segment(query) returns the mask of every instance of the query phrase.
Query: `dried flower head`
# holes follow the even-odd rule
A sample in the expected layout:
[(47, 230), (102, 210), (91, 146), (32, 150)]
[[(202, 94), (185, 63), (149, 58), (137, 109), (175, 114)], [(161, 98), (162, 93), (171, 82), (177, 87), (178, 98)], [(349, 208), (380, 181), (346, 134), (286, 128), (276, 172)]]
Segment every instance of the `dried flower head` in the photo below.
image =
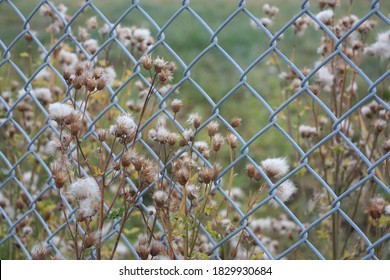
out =
[(216, 134), (212, 137), (212, 142), (213, 150), (216, 152), (220, 151), (221, 148), (224, 143), (225, 140), (223, 136), (218, 133)]
[(247, 176), (251, 179), (255, 179), (253, 180), (257, 181), (261, 180), (262, 177), (260, 173), (256, 168), (256, 167), (251, 164), (247, 164), (246, 166), (247, 172)]
[(304, 138), (311, 138), (317, 136), (318, 134), (316, 127), (314, 127), (307, 125), (300, 125), (298, 129), (301, 137)]
[(154, 59), (153, 63), (154, 67), (154, 71), (157, 73), (159, 73), (164, 69), (167, 64), (167, 63), (163, 58), (157, 57), (158, 58)]
[(385, 209), (385, 202), (384, 198), (380, 196), (375, 196), (377, 197), (372, 198), (369, 203), (369, 212), (370, 216), (374, 219), (379, 219), (382, 215)]
[(234, 134), (230, 133), (229, 132), (227, 139), (227, 141), (231, 148), (233, 149), (237, 148), (238, 140), (238, 139)]
[(209, 137), (212, 137), (218, 132), (219, 128), (219, 123), (217, 121), (214, 121), (210, 122), (207, 126), (207, 128)]
[(35, 88), (33, 92), (33, 93), (38, 100), (44, 105), (45, 105), (49, 104), (52, 100), (52, 96), (51, 92), (49, 88)]
[(316, 15), (317, 19), (324, 23), (326, 25), (330, 25), (333, 21), (333, 19), (334, 13), (332, 9), (328, 9), (320, 12)]
[(67, 178), (66, 174), (62, 171), (59, 165), (55, 162), (50, 165), (51, 169), (55, 183), (57, 188), (59, 188), (59, 189), (63, 187), (65, 182), (66, 182)]
[(198, 179), (200, 183), (203, 183), (208, 184), (212, 181), (213, 175), (213, 170), (211, 168), (207, 167), (202, 167), (198, 172)]
[[(288, 180), (286, 181), (276, 188), (276, 194), (275, 192), (276, 197), (280, 199), (282, 202), (286, 202), (290, 200), (295, 193), (296, 193), (297, 189), (293, 182), (290, 180)], [(275, 200), (271, 200), (270, 203), (275, 207), (279, 205)]]
[(193, 202), (198, 199), (200, 190), (197, 186), (191, 184), (186, 186), (186, 193), (189, 200)]
[(233, 118), (232, 118), (230, 122), (231, 126), (235, 128), (241, 125), (241, 123), (242, 119), (237, 117)]
[(183, 104), (182, 100), (178, 99), (174, 99), (171, 104), (171, 107), (174, 114), (175, 112), (175, 114), (179, 112)]
[(97, 201), (100, 200), (100, 189), (94, 178), (90, 177), (86, 177), (86, 178), (79, 179), (76, 181), (72, 182), (70, 193), (72, 197), (78, 200), (92, 199)]
[(149, 250), (146, 244), (142, 245), (139, 245), (135, 247), (135, 249), (137, 253), (142, 260), (147, 260), (149, 256)]
[(160, 191), (156, 191), (153, 195), (153, 199), (155, 203), (157, 209), (165, 207), (168, 200), (168, 196), (166, 192), (159, 190)]
[(376, 120), (375, 120), (373, 124), (375, 133), (378, 134), (380, 133), (385, 129), (387, 125), (387, 121), (386, 121), (382, 119), (378, 119)]
[(198, 113), (193, 113), (195, 114), (190, 114), (187, 120), (187, 123), (193, 125), (196, 130), (200, 125), (201, 123), (201, 119)]
[(119, 116), (118, 116), (115, 122), (115, 125), (110, 126), (110, 133), (116, 137), (120, 138), (120, 142), (124, 144), (126, 144), (130, 143), (135, 135), (137, 126), (135, 123), (133, 118), (131, 114), (123, 114)]
[[(165, 85), (173, 80), (173, 76), (171, 71), (168, 69), (163, 69), (158, 73), (158, 77), (159, 81), (162, 85)], [(160, 88), (160, 93), (162, 94), (161, 90)]]
[(140, 59), (140, 63), (146, 70), (150, 70), (151, 69), (153, 65), (153, 61), (151, 56), (150, 54), (147, 54), (143, 55)]
[(87, 18), (86, 25), (89, 30), (90, 29), (96, 29), (98, 27), (97, 20), (96, 16), (94, 16), (92, 17), (88, 19)]
[(41, 243), (36, 243), (31, 250), (31, 256), (33, 260), (41, 260), (45, 259), (45, 258), (48, 253), (48, 249)]
[(55, 121), (61, 126), (68, 125), (80, 119), (80, 113), (72, 108), (70, 105), (57, 102), (58, 103), (51, 104), (49, 107), (49, 118)]
[(289, 167), (286, 158), (285, 158), (279, 157), (281, 158), (270, 158), (265, 160), (261, 162), (261, 165), (265, 172), (269, 178), (280, 178), (287, 174), (288, 170), (289, 172)]
[(156, 241), (152, 241), (150, 246), (149, 248), (149, 252), (152, 257), (158, 256), (160, 254), (162, 245), (161, 244), (161, 243)]

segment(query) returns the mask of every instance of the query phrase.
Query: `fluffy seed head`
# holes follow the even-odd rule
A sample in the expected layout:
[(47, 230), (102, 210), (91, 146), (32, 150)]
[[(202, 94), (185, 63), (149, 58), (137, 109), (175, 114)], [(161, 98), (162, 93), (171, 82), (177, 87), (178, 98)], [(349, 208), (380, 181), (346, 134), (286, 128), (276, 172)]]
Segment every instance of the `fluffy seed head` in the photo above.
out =
[(213, 170), (207, 167), (203, 167), (198, 171), (199, 181), (199, 182), (203, 183), (208, 184), (211, 182), (213, 175)]
[(242, 119), (240, 118), (234, 117), (236, 118), (232, 118), (230, 122), (231, 126), (235, 128), (241, 125), (241, 123)]
[(149, 256), (149, 250), (147, 246), (145, 245), (137, 245), (135, 249), (137, 253), (142, 260), (147, 260)]
[(309, 138), (314, 137), (318, 135), (317, 130), (316, 128), (308, 125), (300, 125), (298, 129), (301, 137), (304, 138)]
[(224, 138), (221, 134), (218, 133), (213, 136), (212, 141), (213, 150), (216, 152), (220, 151), (221, 148), (224, 143), (225, 139)]
[(289, 170), (289, 166), (288, 166), (286, 158), (285, 158), (279, 157), (281, 158), (270, 158), (265, 160), (261, 162), (261, 165), (264, 170), (269, 178), (280, 178), (287, 174)]
[(34, 245), (31, 251), (31, 255), (33, 260), (43, 260), (47, 254), (48, 252), (47, 248), (41, 243), (36, 243), (38, 244)]
[[(173, 76), (171, 71), (167, 69), (162, 69), (158, 74), (158, 78), (160, 83), (163, 85), (165, 85), (173, 80)], [(160, 92), (161, 94), (161, 91)]]
[[(275, 196), (278, 197), (282, 202), (286, 202), (290, 200), (295, 193), (296, 193), (297, 189), (293, 182), (291, 180), (287, 180), (279, 186), (277, 187)], [(278, 206), (278, 202), (277, 204), (274, 199), (269, 202), (274, 206)]]
[(237, 148), (238, 140), (238, 139), (234, 134), (230, 133), (229, 132), (227, 139), (227, 141), (232, 149), (233, 149)]
[(193, 201), (197, 199), (199, 195), (199, 188), (194, 185), (188, 185), (187, 187), (186, 185), (186, 190), (187, 196), (189, 200)]
[(154, 257), (160, 254), (161, 249), (161, 245), (160, 243), (156, 241), (152, 241), (151, 246), (150, 244), (149, 252), (152, 257)]
[(159, 57), (158, 57), (154, 60), (153, 65), (154, 63), (154, 69), (156, 73), (160, 73), (165, 67), (167, 64), (167, 62), (163, 59)]
[(144, 55), (140, 58), (140, 62), (141, 64), (146, 70), (150, 70), (152, 68), (153, 62), (153, 61), (150, 54), (146, 54)]
[(100, 190), (98, 185), (95, 180), (91, 177), (87, 177), (85, 178), (79, 179), (76, 181), (72, 182), (70, 193), (72, 197), (78, 200), (92, 199), (93, 200), (98, 201), (100, 198)]
[(131, 114), (123, 114), (119, 116), (118, 116), (116, 120), (115, 125), (110, 126), (110, 133), (116, 137), (121, 138), (120, 142), (124, 144), (130, 143), (133, 138), (135, 135), (136, 131), (136, 127), (137, 127)]
[(49, 108), (49, 118), (57, 122), (59, 126), (68, 125), (76, 120), (80, 118), (80, 116), (79, 112), (73, 109), (70, 105), (57, 102), (55, 103), (50, 105)]
[(168, 200), (168, 196), (166, 192), (159, 190), (160, 191), (156, 191), (153, 195), (153, 199), (157, 208), (161, 208), (165, 207), (167, 200)]
[(387, 125), (387, 121), (380, 119), (374, 121), (374, 127), (375, 133), (379, 134), (380, 133), (385, 129)]
[(190, 114), (188, 118), (187, 123), (193, 125), (196, 130), (200, 125), (201, 123), (201, 119), (199, 115), (200, 114), (195, 113), (194, 114)]
[(262, 180), (261, 179), (261, 175), (257, 169), (251, 164), (247, 164), (246, 166), (247, 172), (247, 176), (250, 178), (255, 180), (256, 181)]
[(207, 128), (209, 137), (212, 137), (218, 132), (219, 128), (219, 123), (217, 121), (214, 121), (210, 122), (207, 126)]
[(52, 98), (52, 95), (50, 89), (46, 88), (35, 88), (33, 92), (36, 98), (45, 105), (51, 102)]
[(383, 197), (379, 196), (372, 198), (369, 203), (369, 212), (370, 216), (374, 219), (379, 219), (382, 215), (385, 209), (385, 201)]
[(179, 112), (183, 104), (182, 100), (178, 99), (174, 99), (171, 104), (171, 107), (174, 114), (175, 112), (175, 114)]

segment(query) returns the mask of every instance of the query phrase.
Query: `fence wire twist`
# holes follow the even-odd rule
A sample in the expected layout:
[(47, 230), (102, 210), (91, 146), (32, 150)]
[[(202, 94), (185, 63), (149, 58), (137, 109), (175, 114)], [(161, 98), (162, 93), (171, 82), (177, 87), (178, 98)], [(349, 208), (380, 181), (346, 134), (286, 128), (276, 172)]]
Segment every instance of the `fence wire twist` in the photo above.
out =
[[(158, 109), (140, 128), (141, 132), (150, 123), (161, 115), (165, 115), (183, 131), (183, 127), (167, 110), (167, 101), (181, 84), (188, 82), (205, 98), (212, 108), (212, 114), (197, 130), (204, 129), (212, 120), (218, 120), (232, 133), (237, 137), (242, 146), (236, 159), (219, 174), (220, 179), (243, 159), (257, 166), (256, 162), (252, 157), (249, 149), (252, 143), (272, 128), (278, 130), (300, 155), (300, 164), (275, 184), (271, 180), (265, 179), (270, 186), (268, 198), (257, 204), (246, 214), (221, 186), (219, 179), (210, 192), (221, 194), (240, 217), (239, 227), (220, 240), (215, 240), (207, 230), (205, 225), (201, 224), (200, 229), (212, 245), (211, 254), (212, 258), (221, 259), (219, 248), (244, 230), (264, 252), (269, 259), (282, 259), (304, 243), (320, 260), (325, 258), (322, 253), (308, 238), (310, 231), (337, 212), (347, 222), (366, 244), (364, 259), (377, 259), (375, 248), (390, 240), (390, 232), (372, 242), (340, 206), (343, 199), (369, 181), (375, 181), (385, 193), (390, 194), (390, 189), (376, 174), (375, 169), (390, 157), (390, 152), (383, 155), (373, 163), (342, 131), (342, 123), (369, 100), (375, 100), (390, 112), (390, 106), (376, 94), (378, 85), (390, 75), (389, 69), (376, 80), (372, 80), (344, 52), (342, 45), (344, 41), (366, 21), (374, 15), (389, 27), (390, 21), (379, 9), (379, 0), (371, 0), (371, 9), (359, 20), (341, 38), (337, 38), (329, 28), (311, 12), (310, 1), (303, 0), (298, 13), (273, 35), (246, 7), (246, 0), (239, 1), (236, 10), (214, 31), (191, 7), (191, 1), (183, 0), (180, 8), (161, 26), (142, 8), (142, 1), (133, 0), (124, 13), (113, 23), (108, 20), (104, 13), (90, 0), (86, 2), (67, 20), (50, 1), (41, 1), (26, 18), (13, 0), (2, 0), (0, 4), (0, 15), (4, 6), (9, 5), (23, 22), (23, 30), (7, 45), (0, 37), (0, 45), (3, 55), (0, 65), (0, 69), (6, 65), (14, 70), (24, 82), (24, 93), (10, 108), (2, 95), (0, 101), (6, 112), (6, 116), (0, 124), (0, 131), (7, 124), (12, 124), (28, 143), (27, 147), (20, 147), (26, 152), (14, 163), (0, 150), (0, 158), (6, 166), (6, 179), (0, 183), (0, 191), (13, 181), (27, 196), (29, 205), (26, 212), (14, 221), (1, 206), (0, 211), (2, 218), (8, 226), (0, 242), (0, 246), (11, 239), (20, 247), (26, 258), (31, 259), (30, 253), (14, 230), (27, 216), (34, 215), (48, 234), (46, 242), (57, 254), (62, 255), (60, 250), (53, 242), (53, 238), (66, 227), (66, 222), (54, 229), (49, 226), (36, 206), (41, 196), (55, 187), (50, 169), (35, 145), (39, 138), (44, 136), (45, 131), (51, 130), (58, 134), (56, 127), (49, 120), (35, 136), (31, 137), (13, 117), (15, 108), (27, 96), (31, 97), (34, 103), (42, 114), (48, 119), (48, 112), (31, 92), (33, 89), (32, 82), (42, 69), (50, 68), (66, 86), (62, 74), (51, 61), (50, 56), (61, 43), (70, 39), (88, 60), (92, 61), (110, 44), (115, 44), (134, 64), (134, 70), (130, 77), (115, 89), (108, 87), (111, 103), (93, 120), (87, 117), (89, 124), (89, 131), (83, 139), (96, 135), (95, 124), (111, 108), (126, 112), (119, 104), (117, 95), (136, 77), (148, 82), (142, 74), (139, 62), (120, 41), (115, 30), (125, 17), (136, 10), (157, 30), (157, 39), (148, 52), (152, 53), (155, 48), (162, 47), (177, 61), (184, 70), (180, 81), (164, 96), (156, 93), (158, 100)], [(369, 86), (366, 95), (349, 110), (339, 117), (311, 90), (309, 80), (330, 61), (337, 56), (342, 58), (364, 81)], [(367, 176), (340, 194), (336, 194), (333, 189), (309, 164), (308, 158), (325, 143), (337, 135), (361, 158), (367, 168)], [(310, 17), (334, 43), (334, 49), (326, 58), (308, 73), (304, 73), (278, 49), (278, 39), (303, 15)], [(332, 132), (312, 147), (306, 153), (300, 146), (278, 123), (277, 115), (304, 92), (313, 99), (333, 121)], [(330, 209), (311, 223), (303, 223), (275, 194), (278, 187), (302, 169), (307, 170), (327, 191), (333, 200)], [(271, 108), (262, 95), (247, 82), (247, 74), (269, 54), (274, 54), (289, 66), (301, 80), (300, 89), (275, 109)], [(278, 255), (273, 255), (248, 225), (248, 218), (260, 208), (272, 199), (276, 200), (287, 215), (300, 229), (298, 240), (287, 249)], [(247, 67), (243, 69), (218, 42), (218, 36), (235, 17), (244, 14), (251, 20), (269, 37), (269, 47)], [(268, 124), (247, 141), (243, 138), (219, 112), (221, 105), (240, 88), (246, 88), (269, 112)], [(235, 87), (216, 103), (191, 75), (191, 70), (210, 50), (217, 50), (235, 69), (240, 75)], [(209, 33), (210, 39), (208, 45), (187, 65), (166, 41), (165, 31), (183, 13), (189, 14)], [(72, 24), (86, 8), (91, 8), (96, 14), (109, 28), (109, 36), (91, 56), (72, 33)], [(55, 44), (47, 48), (30, 29), (30, 21), (34, 18), (42, 5), (48, 5), (62, 21), (65, 26), (62, 34)], [(29, 78), (13, 60), (13, 47), (27, 33), (36, 43), (43, 55), (43, 62)], [(29, 156), (33, 157), (45, 171), (49, 178), (46, 185), (40, 191), (38, 195), (32, 195), (17, 174), (18, 166)], [(103, 238), (103, 242), (118, 233), (121, 221), (119, 218)], [(121, 240), (136, 258), (140, 258), (131, 242), (123, 233)], [(140, 133), (138, 140), (156, 161), (161, 162), (153, 150), (142, 138)], [(73, 224), (75, 218), (73, 214), (76, 210), (64, 200)], [(194, 152), (209, 166), (213, 166), (195, 148)], [(147, 207), (141, 199), (138, 206), (147, 211)], [(157, 221), (157, 227), (163, 232), (163, 226)], [(268, 178), (263, 170), (259, 169), (264, 178)], [(129, 185), (135, 188), (131, 180), (127, 179)], [(110, 151), (110, 147), (105, 145), (106, 150)]]

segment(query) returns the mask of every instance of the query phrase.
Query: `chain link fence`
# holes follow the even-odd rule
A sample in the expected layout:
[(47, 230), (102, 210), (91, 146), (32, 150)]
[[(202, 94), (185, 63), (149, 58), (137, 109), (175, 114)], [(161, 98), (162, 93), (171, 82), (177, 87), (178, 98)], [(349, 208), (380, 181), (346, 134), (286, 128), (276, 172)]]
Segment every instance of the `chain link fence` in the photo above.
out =
[[(157, 36), (146, 52), (153, 54), (162, 48), (178, 65), (179, 70), (175, 74), (176, 84), (164, 94), (156, 92), (156, 109), (140, 128), (141, 132), (138, 142), (151, 157), (162, 163), (154, 149), (142, 135), (147, 135), (146, 127), (163, 115), (181, 131), (185, 132), (185, 124), (174, 117), (170, 112), (169, 103), (182, 84), (190, 84), (193, 91), (200, 96), (212, 113), (196, 130), (201, 132), (211, 121), (218, 121), (228, 131), (237, 137), (239, 144), (235, 159), (223, 167), (211, 190), (211, 194), (222, 198), (236, 217), (236, 226), (227, 234), (217, 236), (211, 232), (209, 224), (199, 221), (200, 235), (209, 243), (208, 258), (223, 259), (223, 248), (231, 241), (241, 239), (244, 233), (261, 252), (256, 258), (278, 259), (289, 258), (333, 258), (322, 249), (332, 246), (311, 241), (313, 236), (319, 234), (321, 226), (330, 227), (330, 220), (339, 219), (355, 241), (352, 246), (363, 248), (363, 253), (350, 258), (378, 259), (378, 252), (388, 259), (390, 234), (388, 225), (372, 236), (351, 216), (349, 207), (342, 207), (344, 202), (371, 183), (388, 200), (390, 193), (388, 174), (389, 150), (376, 157), (370, 156), (359, 143), (350, 138), (343, 125), (373, 99), (388, 114), (390, 108), (387, 95), (377, 94), (390, 75), (389, 66), (374, 79), (351, 58), (344, 45), (358, 29), (374, 17), (387, 31), (390, 26), (386, 1), (372, 0), (366, 11), (341, 36), (313, 11), (320, 1), (304, 0), (295, 7), (296, 13), (290, 18), (285, 18), (281, 28), (272, 33), (264, 19), (259, 19), (249, 7), (258, 7), (248, 1), (234, 1), (235, 8), (222, 23), (212, 25), (193, 8), (195, 1), (183, 1), (164, 21), (149, 14), (143, 1), (120, 2), (116, 8), (124, 12), (112, 22), (108, 11), (103, 10), (99, 2), (90, 0), (82, 3), (72, 15), (65, 17), (57, 5), (47, 1), (40, 1), (27, 13), (21, 11), (23, 5), (20, 1), (2, 0), (0, 4), (0, 17), (4, 17), (7, 11), (13, 11), (14, 22), (2, 22), (2, 36), (6, 36), (6, 29), (16, 22), (22, 22), (20, 32), (10, 39), (0, 38), (0, 67), (3, 85), (15, 77), (21, 81), (20, 87), (24, 90), (11, 105), (3, 87), (0, 102), (3, 113), (0, 125), (0, 134), (7, 135), (6, 126), (12, 126), (15, 134), (20, 135), (22, 144), (13, 146), (17, 151), (10, 150), (5, 141), (1, 144), (0, 157), (1, 176), (0, 191), (2, 200), (7, 200), (16, 209), (19, 202), (9, 196), (12, 191), (22, 192), (22, 205), (13, 215), (3, 203), (0, 208), (1, 222), (0, 248), (14, 245), (27, 259), (31, 259), (31, 245), (25, 245), (26, 234), (19, 228), (26, 228), (25, 217), (33, 217), (33, 221), (44, 229), (41, 241), (59, 256), (64, 254), (56, 239), (68, 226), (67, 221), (51, 221), (48, 213), (37, 206), (48, 192), (56, 189), (47, 157), (42, 154), (40, 141), (47, 138), (48, 130), (59, 136), (58, 127), (48, 120), (48, 107), (32, 93), (35, 87), (34, 81), (45, 71), (50, 71), (68, 91), (63, 101), (69, 100), (70, 89), (62, 75), (62, 69), (51, 59), (59, 46), (65, 42), (71, 42), (87, 60), (96, 63), (99, 56), (114, 45), (133, 65), (131, 72), (119, 85), (107, 85), (110, 103), (95, 119), (86, 115), (89, 131), (82, 141), (97, 137), (96, 126), (109, 110), (127, 111), (120, 96), (135, 79), (149, 83), (138, 60), (118, 36), (118, 28), (124, 19), (136, 12), (155, 30)], [(277, 182), (271, 181), (263, 169), (257, 168), (268, 185), (266, 197), (247, 211), (223, 185), (228, 180), (233, 169), (244, 162), (259, 166), (254, 143), (270, 132), (275, 130), (281, 141), (292, 147), (299, 160), (295, 167)], [(362, 98), (345, 111), (337, 112), (312, 87), (319, 72), (336, 58), (342, 60), (364, 84)], [(283, 36), (296, 25), (303, 16), (308, 18), (318, 27), (316, 31), (327, 38), (333, 47), (323, 60), (307, 71), (297, 65), (283, 47)], [(351, 152), (358, 156), (360, 164), (353, 167), (361, 169), (364, 174), (344, 189), (336, 191), (335, 182), (331, 183), (312, 165), (311, 158), (327, 143), (339, 138)], [(295, 137), (298, 129), (288, 130), (278, 117), (304, 95), (331, 121), (329, 133), (308, 148)], [(302, 204), (292, 208), (277, 196), (277, 190), (285, 182), (304, 171), (325, 191), (331, 203), (313, 219), (304, 221), (298, 209), (308, 207)], [(267, 97), (246, 78), (271, 56), (284, 63), (300, 82), (293, 93), (278, 102), (277, 106), (269, 104)], [(267, 45), (255, 59), (245, 67), (229, 54), (219, 37), (238, 17), (243, 17), (264, 35)], [(258, 103), (262, 115), (266, 114), (267, 122), (249, 137), (243, 136), (220, 111), (228, 99), (244, 88)], [(279, 250), (272, 250), (264, 234), (258, 234), (252, 220), (272, 200), (276, 201), (285, 218), (295, 225), (294, 237), (284, 236), (290, 242)], [(234, 78), (224, 77), (235, 85), (219, 99), (191, 73), (211, 51), (217, 53), (235, 72)], [(209, 39), (191, 59), (184, 59), (176, 52), (178, 48), (170, 43), (168, 32), (170, 27), (182, 17), (189, 18), (207, 32)], [(80, 42), (73, 27), (85, 10), (92, 11), (99, 21), (108, 25), (108, 34), (92, 54), (86, 49), (86, 45)], [(43, 39), (31, 29), (30, 23), (40, 17), (39, 10), (44, 6), (49, 8), (63, 24), (58, 37), (47, 47), (48, 38)], [(18, 43), (27, 36), (39, 50), (42, 62), (27, 74), (17, 59), (24, 55), (18, 53)], [(25, 124), (15, 117), (18, 107), (27, 98), (38, 114), (46, 119), (38, 131), (31, 133), (26, 131)], [(135, 247), (137, 242), (129, 232), (121, 232), (120, 243), (130, 258), (140, 258)], [(108, 242), (120, 232), (121, 218), (119, 217), (104, 231), (103, 242)], [(143, 192), (137, 207), (146, 213), (150, 210), (150, 192), (148, 187)], [(76, 209), (64, 199), (65, 207), (69, 214), (69, 223), (76, 223)], [(27, 159), (35, 162), (35, 168), (27, 175), (19, 170), (26, 170)], [(34, 173), (43, 174), (38, 187), (32, 191)], [(166, 234), (161, 220), (157, 219), (156, 228), (160, 231), (163, 242)], [(192, 148), (207, 166), (214, 165), (196, 149)], [(151, 1), (148, 5), (163, 6), (162, 1)], [(308, 257), (293, 254), (304, 249)], [(209, 76), (220, 76), (225, 74), (210, 71)], [(136, 184), (127, 177), (127, 184), (133, 188)], [(185, 91), (179, 94), (185, 103), (187, 99)], [(78, 224), (80, 234), (87, 230)], [(233, 39), (236, 35), (242, 37), (246, 34), (229, 34)], [(237, 111), (246, 111), (237, 103)], [(104, 148), (110, 152), (111, 147), (105, 143)], [(175, 185), (178, 193), (182, 193), (180, 186)], [(383, 48), (389, 53), (390, 44)], [(377, 172), (384, 166), (385, 172)], [(348, 257), (332, 254), (338, 258)], [(247, 173), (242, 168), (239, 173)], [(242, 45), (244, 54), (246, 46)], [(111, 168), (108, 173), (115, 172)]]

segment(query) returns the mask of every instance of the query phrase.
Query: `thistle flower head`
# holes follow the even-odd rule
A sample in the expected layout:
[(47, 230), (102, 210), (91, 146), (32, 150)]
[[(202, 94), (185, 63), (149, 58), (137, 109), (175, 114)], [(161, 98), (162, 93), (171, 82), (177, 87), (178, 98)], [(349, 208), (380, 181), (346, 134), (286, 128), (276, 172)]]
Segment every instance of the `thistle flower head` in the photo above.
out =
[(91, 177), (87, 177), (85, 178), (79, 179), (76, 181), (72, 182), (70, 193), (72, 197), (80, 201), (81, 200), (86, 200), (86, 199), (94, 201), (98, 201), (100, 198), (100, 190), (98, 185), (95, 180)]
[(133, 33), (133, 37), (139, 42), (143, 41), (150, 37), (151, 34), (149, 29), (143, 28), (136, 28)]
[(167, 63), (163, 58), (157, 57), (158, 58), (154, 59), (153, 63), (154, 67), (154, 71), (157, 73), (159, 73), (164, 69), (167, 64)]
[(123, 115), (118, 116), (115, 122), (115, 125), (110, 126), (110, 133), (116, 137), (121, 138), (120, 142), (124, 144), (130, 143), (133, 138), (135, 135), (137, 127), (131, 114), (121, 114)]
[[(276, 188), (276, 197), (280, 199), (282, 202), (286, 202), (290, 200), (295, 193), (296, 193), (297, 189), (293, 182), (290, 180), (288, 180), (286, 181)], [(278, 204), (275, 200), (272, 200), (270, 201), (271, 205), (272, 205), (276, 207)]]
[(334, 13), (332, 9), (328, 9), (320, 12), (316, 15), (317, 19), (318, 19), (322, 22), (327, 25), (330, 24), (332, 19), (334, 15)]
[(216, 152), (220, 151), (221, 148), (224, 143), (225, 139), (224, 138), (221, 134), (218, 133), (216, 134), (212, 137), (212, 142), (213, 150)]
[(384, 198), (380, 196), (375, 196), (377, 197), (372, 198), (369, 203), (369, 212), (370, 216), (374, 219), (379, 219), (382, 215), (385, 209), (385, 202)]
[(50, 89), (46, 88), (38, 88), (34, 89), (33, 93), (37, 99), (45, 105), (51, 102), (52, 98), (52, 95)]
[(238, 140), (237, 136), (233, 135), (235, 134), (229, 133), (227, 139), (227, 141), (231, 148), (233, 149), (237, 148)]
[(198, 187), (194, 185), (191, 184), (186, 186), (186, 191), (188, 199), (192, 201), (196, 200), (199, 196), (199, 191), (200, 191)]
[(219, 128), (219, 123), (217, 121), (214, 121), (210, 122), (207, 126), (207, 128), (209, 137), (212, 137), (218, 132)]
[(43, 260), (47, 254), (48, 253), (48, 249), (43, 244), (39, 242), (40, 243), (35, 244), (31, 250), (31, 255), (33, 260)]
[(78, 201), (79, 206), (77, 214), (84, 220), (85, 218), (89, 218), (93, 216), (97, 213), (98, 205), (97, 207), (98, 202), (93, 198), (92, 197), (88, 197), (88, 198), (80, 200)]
[(159, 190), (160, 191), (156, 191), (153, 195), (153, 199), (157, 208), (161, 208), (165, 207), (167, 200), (168, 200), (168, 196), (166, 192)]
[(191, 114), (188, 116), (187, 123), (193, 126), (194, 126), (195, 129), (199, 127), (201, 123), (201, 119), (198, 113), (193, 113), (195, 114)]
[(96, 29), (98, 25), (96, 16), (94, 16), (90, 17), (88, 20), (87, 18), (86, 25), (89, 30), (90, 29)]
[(178, 99), (174, 99), (171, 104), (171, 107), (174, 114), (175, 112), (175, 114), (179, 112), (183, 104), (182, 100)]
[(80, 113), (72, 108), (70, 105), (57, 102), (58, 103), (51, 104), (49, 107), (49, 118), (55, 121), (61, 126), (68, 125), (76, 121), (76, 120), (80, 119)]
[(140, 63), (146, 70), (150, 70), (152, 68), (153, 62), (152, 58), (150, 54), (147, 54), (143, 55), (140, 59)]
[(301, 137), (304, 138), (310, 138), (314, 137), (318, 135), (317, 129), (314, 127), (307, 125), (300, 125), (298, 129)]
[(281, 158), (270, 158), (265, 160), (261, 162), (261, 165), (264, 170), (269, 178), (280, 178), (287, 174), (288, 170), (289, 172), (289, 167), (286, 158), (285, 158), (279, 157)]
[[(319, 84), (323, 87), (325, 91), (330, 91), (330, 90), (334, 83), (334, 79), (335, 77), (325, 64), (317, 72), (317, 80)], [(317, 66), (320, 63), (316, 63)]]

